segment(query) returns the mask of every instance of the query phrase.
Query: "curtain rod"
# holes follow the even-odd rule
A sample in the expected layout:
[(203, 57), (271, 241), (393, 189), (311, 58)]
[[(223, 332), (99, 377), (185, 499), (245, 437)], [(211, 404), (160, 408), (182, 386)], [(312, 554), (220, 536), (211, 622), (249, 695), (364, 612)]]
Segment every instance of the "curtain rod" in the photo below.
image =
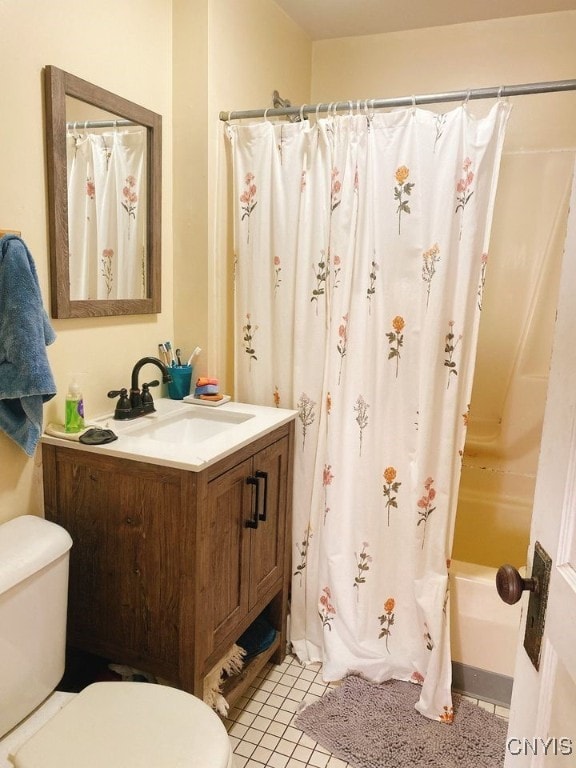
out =
[(138, 125), (139, 124), (126, 119), (119, 119), (117, 120), (108, 120), (86, 121), (77, 121), (67, 122), (66, 126), (68, 130), (73, 130), (77, 129), (82, 130), (86, 130), (92, 128), (98, 128), (121, 127)]
[(428, 94), (386, 99), (375, 99), (333, 102), (308, 105), (240, 111), (220, 112), (219, 117), (220, 121), (228, 121), (249, 118), (276, 117), (285, 116), (298, 116), (302, 118), (307, 115), (319, 112), (339, 112), (362, 108), (372, 110), (425, 104), (494, 98), (576, 90), (576, 79), (503, 86)]

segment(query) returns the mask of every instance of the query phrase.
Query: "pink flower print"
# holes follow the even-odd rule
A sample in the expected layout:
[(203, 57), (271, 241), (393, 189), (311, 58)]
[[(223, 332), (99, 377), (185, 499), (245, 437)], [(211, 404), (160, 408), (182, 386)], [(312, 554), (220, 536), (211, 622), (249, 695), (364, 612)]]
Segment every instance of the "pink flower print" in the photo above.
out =
[(340, 324), (338, 329), (339, 341), (337, 345), (337, 350), (340, 356), (340, 360), (338, 384), (340, 384), (343, 361), (346, 354), (348, 337), (347, 333), (348, 313), (342, 316), (343, 323)]
[(412, 674), (410, 679), (413, 683), (421, 685), (423, 684), (425, 678), (424, 677), (419, 671), (414, 671)]
[(241, 207), (243, 212), (241, 220), (248, 219), (248, 223), (247, 242), (249, 242), (250, 234), (250, 217), (257, 204), (256, 196), (257, 188), (253, 182), (256, 177), (250, 172), (245, 175), (245, 190), (240, 196)]
[(462, 217), (460, 231), (460, 238), (462, 234), (463, 216), (465, 208), (473, 194), (473, 190), (469, 190), (474, 180), (474, 174), (471, 170), (472, 160), (468, 157), (464, 160), (462, 168), (463, 170), (463, 175), (458, 181), (456, 186), (457, 196), (457, 205), (455, 211), (456, 214), (460, 210), (462, 210)]
[(333, 277), (333, 288), (335, 289), (338, 287), (339, 283), (338, 277), (341, 270), (341, 259), (339, 255), (334, 255), (333, 259), (331, 259), (331, 273)]
[(422, 548), (423, 550), (426, 531), (426, 526), (428, 518), (436, 508), (432, 504), (436, 495), (436, 490), (432, 487), (434, 482), (433, 477), (428, 477), (424, 484), (425, 494), (417, 501), (419, 520), (418, 518), (417, 526), (424, 522), (424, 533), (422, 541)]
[(333, 168), (331, 172), (331, 214), (341, 202), (340, 196), (342, 185), (338, 178), (339, 174), (339, 169)]
[(93, 179), (89, 177), (86, 181), (86, 196), (92, 200), (95, 198), (95, 184)]
[(124, 199), (121, 204), (128, 216), (128, 239), (130, 239), (130, 223), (132, 218), (134, 218), (138, 200), (138, 196), (135, 190), (137, 182), (136, 178), (130, 174), (125, 181), (125, 185), (122, 191), (122, 195)]
[(322, 590), (319, 600), (320, 607), (318, 613), (323, 627), (327, 627), (331, 632), (331, 627), (330, 623), (334, 618), (336, 614), (336, 610), (331, 601), (331, 592), (328, 586), (325, 586)]
[(331, 465), (325, 465), (323, 471), (323, 486), (325, 487), (331, 484), (332, 480), (335, 478), (331, 471)]
[(334, 477), (331, 471), (331, 465), (325, 465), (323, 471), (324, 502), (324, 523), (328, 513), (330, 509), (327, 503), (327, 489), (331, 484)]

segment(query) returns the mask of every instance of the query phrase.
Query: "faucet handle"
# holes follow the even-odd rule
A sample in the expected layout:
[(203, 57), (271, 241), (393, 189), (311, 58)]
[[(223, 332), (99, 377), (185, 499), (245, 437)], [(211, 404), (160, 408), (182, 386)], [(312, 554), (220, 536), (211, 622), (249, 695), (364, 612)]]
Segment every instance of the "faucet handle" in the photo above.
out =
[(128, 395), (128, 391), (125, 387), (124, 389), (108, 391), (107, 396), (111, 398), (119, 397), (115, 410), (114, 418), (119, 419), (125, 419), (130, 418), (131, 412), (131, 404)]
[(157, 380), (150, 381), (152, 382), (142, 384), (141, 401), (144, 413), (150, 413), (155, 411), (155, 409), (152, 395), (149, 390), (150, 387), (154, 387), (159, 385), (159, 381)]

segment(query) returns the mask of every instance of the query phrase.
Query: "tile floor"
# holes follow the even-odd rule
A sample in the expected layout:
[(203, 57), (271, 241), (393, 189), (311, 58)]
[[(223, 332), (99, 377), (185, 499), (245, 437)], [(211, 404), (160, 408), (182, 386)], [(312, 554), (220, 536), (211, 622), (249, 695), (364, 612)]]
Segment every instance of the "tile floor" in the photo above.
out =
[[(349, 764), (331, 754), (293, 724), (299, 704), (304, 700), (309, 703), (321, 697), (332, 685), (322, 682), (319, 665), (304, 667), (292, 656), (287, 656), (282, 665), (268, 665), (257, 679), (255, 683), (230, 711), (225, 723), (233, 744), (234, 754), (234, 768), (347, 768)], [(487, 702), (470, 699), (480, 706), (502, 717), (508, 718), (508, 709)]]

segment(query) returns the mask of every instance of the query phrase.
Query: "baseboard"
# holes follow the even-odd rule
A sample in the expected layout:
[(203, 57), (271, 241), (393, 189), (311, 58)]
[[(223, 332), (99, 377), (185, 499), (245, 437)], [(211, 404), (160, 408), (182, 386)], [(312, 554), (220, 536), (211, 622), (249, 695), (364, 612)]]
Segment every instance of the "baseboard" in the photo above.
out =
[(497, 673), (480, 669), (458, 662), (452, 661), (452, 687), (455, 691), (502, 706), (509, 707), (511, 699), (513, 678)]

